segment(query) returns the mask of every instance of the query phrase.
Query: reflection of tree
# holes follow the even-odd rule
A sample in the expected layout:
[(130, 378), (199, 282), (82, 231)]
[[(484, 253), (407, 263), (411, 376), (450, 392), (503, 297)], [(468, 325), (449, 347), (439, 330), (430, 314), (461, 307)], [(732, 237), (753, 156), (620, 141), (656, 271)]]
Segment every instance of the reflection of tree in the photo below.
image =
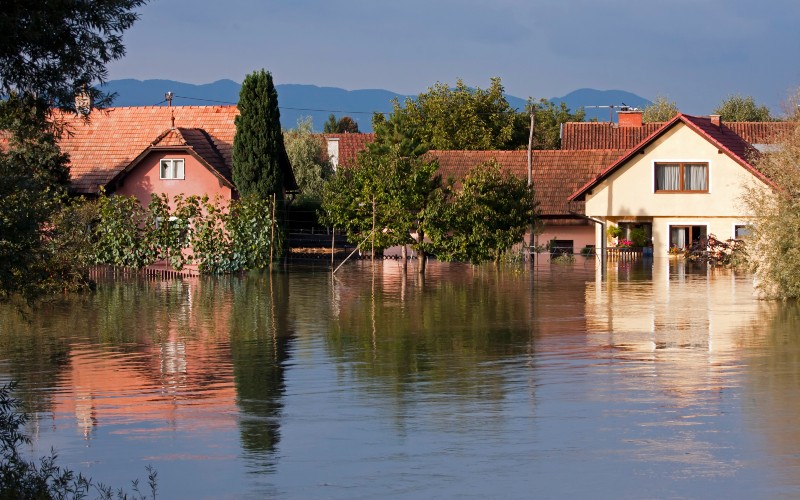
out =
[(294, 334), (288, 319), (289, 301), (289, 277), (285, 272), (272, 275), (251, 275), (233, 284), (233, 313), (230, 324), (231, 332), (231, 349), (234, 367), (234, 377), (238, 398), (237, 402), (241, 411), (240, 430), (243, 447), (257, 457), (267, 452), (266, 462), (259, 461), (260, 465), (271, 465), (270, 455), (274, 452), (280, 437), (279, 428), (279, 418), (283, 404), (281, 400), (285, 390), (284, 376), (285, 364), (290, 355)]
[[(752, 336), (757, 345), (750, 349), (751, 357), (745, 362), (749, 376), (745, 384), (744, 409), (750, 424), (758, 434), (766, 438), (771, 456), (776, 457), (775, 463), (795, 487), (798, 483), (796, 472), (800, 464), (800, 427), (797, 422), (800, 417), (800, 333), (800, 304), (796, 303), (763, 304), (764, 309), (774, 309), (755, 316), (759, 319), (753, 326), (756, 334)], [(765, 317), (772, 318), (765, 325), (762, 321)], [(763, 331), (763, 340), (756, 335)]]
[(336, 287), (340, 301), (338, 318), (331, 320), (327, 341), (336, 358), (350, 361), (354, 377), (370, 384), (381, 379), (386, 386), (385, 392), (396, 398), (398, 405), (414, 391), (423, 391), (428, 394), (460, 395), (468, 400), (499, 401), (504, 397), (506, 381), (504, 373), (492, 361), (521, 361), (520, 356), (530, 352), (530, 295), (525, 288), (529, 283), (525, 277), (496, 272), (492, 269), (452, 266), (456, 271), (439, 277), (434, 272), (423, 281), (421, 277), (397, 278), (410, 281), (404, 285), (381, 277), (376, 286), (364, 275), (338, 281)]

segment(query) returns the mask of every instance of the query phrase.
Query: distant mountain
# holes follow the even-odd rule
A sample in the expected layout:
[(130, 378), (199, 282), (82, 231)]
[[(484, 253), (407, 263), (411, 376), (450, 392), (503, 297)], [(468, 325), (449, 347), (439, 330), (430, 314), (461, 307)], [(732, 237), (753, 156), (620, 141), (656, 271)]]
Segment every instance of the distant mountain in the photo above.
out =
[[(357, 122), (362, 132), (370, 132), (372, 112), (390, 113), (392, 109), (391, 102), (394, 97), (402, 101), (408, 96), (381, 89), (347, 90), (339, 88), (297, 84), (281, 84), (275, 86), (279, 96), (282, 126), (292, 129), (302, 117), (311, 117), (316, 130), (321, 131), (324, 123), (332, 112), (338, 117), (349, 116)], [(235, 104), (238, 100), (240, 84), (226, 79), (207, 84), (197, 85), (168, 80), (147, 80), (123, 79), (108, 81), (102, 90), (117, 93), (114, 106), (164, 105), (166, 92), (173, 92), (173, 105), (183, 105)], [(591, 89), (581, 89), (550, 100), (555, 103), (565, 102), (570, 109), (575, 110), (581, 106), (585, 107), (587, 120), (595, 118), (601, 121), (609, 121), (609, 109), (589, 106), (627, 105), (641, 108), (651, 103), (647, 100), (629, 92), (618, 90), (603, 91)], [(527, 100), (507, 94), (507, 99), (512, 108), (523, 110)]]

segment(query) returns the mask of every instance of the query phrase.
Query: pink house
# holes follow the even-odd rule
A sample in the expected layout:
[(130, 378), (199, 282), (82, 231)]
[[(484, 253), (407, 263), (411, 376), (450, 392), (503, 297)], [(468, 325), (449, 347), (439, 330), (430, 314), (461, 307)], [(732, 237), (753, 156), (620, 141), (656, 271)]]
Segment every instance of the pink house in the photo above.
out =
[[(87, 118), (68, 114), (57, 117), (64, 120), (66, 126), (59, 144), (62, 150), (69, 154), (72, 181), (71, 190), (76, 195), (97, 196), (102, 188), (108, 193), (136, 196), (143, 205), (148, 204), (152, 193), (166, 193), (171, 199), (176, 195), (206, 195), (230, 200), (238, 196), (232, 177), (232, 147), (238, 110), (236, 106), (146, 106), (94, 109)], [(296, 182), (287, 158), (283, 162), (286, 191), (297, 190)]]

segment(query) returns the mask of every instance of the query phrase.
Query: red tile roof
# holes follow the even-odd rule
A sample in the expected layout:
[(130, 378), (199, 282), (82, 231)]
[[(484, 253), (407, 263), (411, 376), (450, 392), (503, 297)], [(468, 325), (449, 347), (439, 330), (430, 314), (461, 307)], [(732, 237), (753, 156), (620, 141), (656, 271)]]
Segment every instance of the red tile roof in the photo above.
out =
[[(575, 202), (568, 206), (567, 197), (588, 179), (596, 175), (626, 152), (618, 150), (590, 150), (572, 151), (550, 150), (535, 150), (533, 154), (533, 182), (541, 216), (547, 218), (561, 218), (570, 217), (570, 212), (583, 213), (583, 202)], [(522, 179), (527, 179), (528, 166), (526, 150), (503, 151), (433, 151), (427, 153), (439, 160), (439, 168), (444, 180), (451, 178), (455, 181), (462, 180), (471, 169), (494, 158), (503, 169)]]
[(563, 124), (561, 132), (561, 150), (601, 149), (630, 149), (661, 127), (664, 123), (646, 123), (639, 127), (620, 127), (616, 124), (605, 122), (568, 122)]
[(324, 139), (334, 138), (339, 140), (339, 148), (338, 161), (339, 165), (347, 167), (354, 165), (358, 153), (366, 148), (367, 144), (375, 141), (375, 133), (342, 133), (340, 134), (323, 134)]
[[(569, 122), (563, 124), (561, 132), (562, 136), (562, 149), (567, 150), (592, 149), (631, 149), (662, 127), (666, 122), (645, 123), (640, 127), (620, 127), (616, 124), (605, 122)], [(794, 128), (796, 124), (791, 122), (722, 122), (725, 127), (751, 144), (772, 144), (780, 142), (782, 138)]]
[[(99, 186), (106, 186), (121, 174), (148, 149), (170, 147), (184, 147), (203, 159), (224, 179), (231, 182), (232, 148), (235, 131), (235, 117), (239, 114), (236, 106), (143, 106), (100, 109), (94, 109), (87, 120), (73, 114), (58, 114), (56, 118), (64, 121), (66, 128), (60, 142), (61, 150), (69, 154), (73, 191), (82, 194), (96, 194)], [(285, 173), (287, 189), (295, 189), (297, 184), (289, 167)]]
[(758, 155), (758, 151), (748, 142), (730, 128), (724, 123), (719, 126), (713, 124), (710, 117), (699, 117), (682, 114), (678, 114), (644, 139), (625, 154), (576, 191), (568, 198), (572, 201), (579, 201), (584, 199), (587, 192), (592, 189), (623, 165), (642, 149), (646, 147), (679, 123), (683, 123), (742, 166), (767, 184), (773, 185), (772, 181), (754, 167), (751, 160)]

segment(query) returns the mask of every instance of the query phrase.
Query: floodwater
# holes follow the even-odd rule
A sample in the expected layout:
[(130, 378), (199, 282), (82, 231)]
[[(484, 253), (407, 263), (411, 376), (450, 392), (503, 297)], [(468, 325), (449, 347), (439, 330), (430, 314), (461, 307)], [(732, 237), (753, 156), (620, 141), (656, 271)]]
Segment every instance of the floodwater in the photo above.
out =
[(412, 269), (405, 278), (397, 262), (347, 264), (333, 279), (327, 267), (303, 267), (242, 278), (103, 282), (96, 293), (66, 298), (24, 318), (7, 305), (0, 309), (0, 381), (19, 380), (18, 396), (34, 416), (27, 431), (35, 438), (28, 451), (38, 457), (55, 447), (60, 463), (106, 484), (127, 487), (134, 478), (146, 479), (145, 465), (156, 467), (160, 498), (593, 498), (800, 497), (800, 307), (754, 299), (750, 276), (669, 261), (611, 264), (604, 280), (588, 261), (569, 266), (543, 264), (535, 270), (431, 263), (424, 281)]

